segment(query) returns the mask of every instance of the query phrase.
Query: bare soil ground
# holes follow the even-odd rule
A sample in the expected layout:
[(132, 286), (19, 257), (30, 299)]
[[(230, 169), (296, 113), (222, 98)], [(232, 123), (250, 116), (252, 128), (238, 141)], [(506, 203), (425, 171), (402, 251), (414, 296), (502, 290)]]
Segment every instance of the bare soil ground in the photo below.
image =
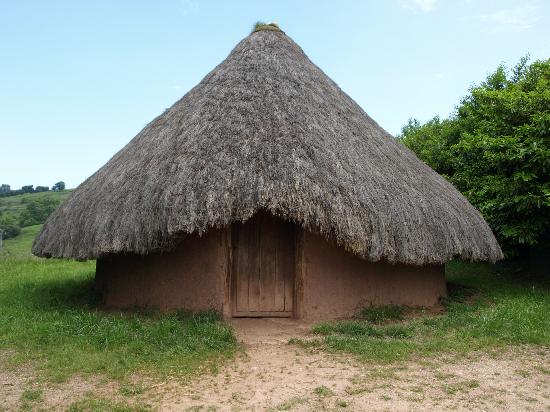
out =
[[(234, 319), (234, 326), (239, 339), (243, 341), (243, 350), (234, 362), (230, 362), (215, 374), (196, 377), (186, 382), (171, 380), (152, 382), (135, 377), (134, 387), (141, 390), (124, 390), (123, 384), (108, 381), (104, 379), (75, 377), (71, 381), (60, 384), (41, 384), (30, 369), (20, 368), (13, 370), (0, 367), (0, 410), (16, 410), (22, 407), (39, 410), (65, 410), (72, 402), (89, 395), (142, 405), (149, 405), (154, 410), (166, 411), (203, 410), (235, 411), (240, 410), (286, 410), (299, 411), (322, 410), (377, 411), (470, 410), (499, 411), (503, 410), (550, 411), (550, 348), (524, 346), (489, 352), (475, 352), (466, 357), (448, 356), (410, 361), (405, 363), (386, 365), (365, 364), (348, 355), (337, 355), (308, 351), (288, 344), (288, 338), (306, 335), (310, 325), (296, 321), (281, 319)], [(24, 399), (23, 392), (38, 386), (42, 391), (41, 401), (33, 403)]]

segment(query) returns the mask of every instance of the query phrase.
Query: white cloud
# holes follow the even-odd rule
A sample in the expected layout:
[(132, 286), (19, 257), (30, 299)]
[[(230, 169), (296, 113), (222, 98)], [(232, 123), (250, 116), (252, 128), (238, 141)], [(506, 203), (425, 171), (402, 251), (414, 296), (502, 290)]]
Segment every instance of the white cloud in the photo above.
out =
[(533, 2), (528, 2), (521, 6), (507, 9), (503, 9), (490, 13), (477, 15), (474, 18), (483, 22), (484, 24), (484, 29), (491, 34), (496, 34), (503, 31), (508, 30), (522, 31), (533, 27), (540, 19), (539, 9), (537, 4)]
[(402, 7), (409, 9), (414, 9), (419, 10), (423, 12), (429, 12), (433, 10), (436, 4), (437, 0), (402, 0), (401, 3)]

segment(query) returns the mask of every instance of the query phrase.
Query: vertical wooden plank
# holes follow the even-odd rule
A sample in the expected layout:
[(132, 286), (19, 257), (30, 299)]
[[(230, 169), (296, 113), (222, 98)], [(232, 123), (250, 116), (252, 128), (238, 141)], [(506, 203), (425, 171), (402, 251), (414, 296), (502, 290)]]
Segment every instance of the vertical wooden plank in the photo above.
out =
[(295, 260), (294, 271), (293, 312), (293, 316), (298, 319), (303, 318), (303, 306), (302, 308), (303, 297), (304, 271), (305, 271), (303, 247), (304, 230), (300, 227), (296, 227), (295, 239), (294, 256)]
[(236, 286), (235, 292), (236, 306), (236, 312), (245, 312), (249, 310), (249, 304), (248, 300), (249, 288), (248, 272), (249, 260), (248, 246), (250, 234), (247, 226), (241, 225), (235, 232), (235, 236), (234, 265), (235, 284)]
[(261, 311), (270, 312), (284, 311), (284, 280), (279, 271), (280, 267), (279, 263), (278, 244), (279, 239), (280, 223), (268, 215), (262, 216), (261, 231), (261, 249), (260, 253), (261, 261)]
[(245, 223), (248, 229), (249, 236), (247, 245), (244, 247), (248, 249), (248, 265), (246, 270), (248, 277), (248, 311), (253, 312), (261, 311), (260, 300), (260, 263), (261, 265), (260, 256), (261, 241), (260, 234), (260, 227), (258, 217), (257, 215)]
[(223, 311), (223, 315), (224, 319), (228, 318), (232, 315), (233, 307), (231, 298), (232, 294), (232, 287), (233, 283), (231, 278), (233, 270), (232, 253), (232, 226), (230, 225), (222, 231), (222, 243), (221, 247), (224, 249), (226, 255), (225, 268), (224, 295)]
[(278, 221), (274, 221), (275, 227), (275, 237), (274, 242), (276, 246), (276, 278), (275, 303), (278, 311), (286, 311), (285, 305), (286, 285), (285, 283), (288, 275), (288, 268), (286, 264), (288, 257), (288, 226), (286, 222), (276, 220)]
[(279, 264), (281, 268), (281, 274), (283, 278), (283, 289), (284, 301), (283, 310), (289, 312), (293, 311), (294, 291), (295, 255), (294, 257), (295, 247), (295, 243), (293, 226), (290, 223), (284, 222), (281, 226), (283, 232), (280, 238), (280, 255), (281, 255)]

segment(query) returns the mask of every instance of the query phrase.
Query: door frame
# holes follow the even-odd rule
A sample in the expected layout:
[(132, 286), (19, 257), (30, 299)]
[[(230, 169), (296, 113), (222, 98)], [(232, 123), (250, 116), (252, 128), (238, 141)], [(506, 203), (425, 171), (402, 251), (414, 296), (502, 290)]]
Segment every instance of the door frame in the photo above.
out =
[[(225, 231), (225, 240), (227, 260), (226, 267), (225, 296), (224, 317), (229, 318), (236, 318), (251, 317), (260, 318), (264, 317), (283, 318), (300, 318), (302, 309), (303, 283), (303, 266), (302, 262), (303, 246), (303, 230), (299, 225), (293, 224), (293, 239), (294, 257), (293, 276), (294, 280), (293, 289), (293, 307), (292, 311), (284, 312), (263, 312), (259, 315), (255, 315), (259, 312), (240, 312), (236, 315), (236, 277), (233, 273), (234, 267), (234, 258), (233, 254), (234, 246), (234, 233), (237, 225), (245, 222), (235, 222), (228, 225)], [(279, 219), (281, 218), (271, 215)]]

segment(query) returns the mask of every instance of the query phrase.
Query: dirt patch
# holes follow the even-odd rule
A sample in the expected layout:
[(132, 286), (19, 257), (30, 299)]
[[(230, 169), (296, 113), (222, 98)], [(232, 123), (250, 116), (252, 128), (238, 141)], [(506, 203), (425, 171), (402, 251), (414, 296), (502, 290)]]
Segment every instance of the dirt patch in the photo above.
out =
[(308, 324), (282, 319), (241, 319), (234, 321), (235, 330), (245, 346), (245, 353), (214, 377), (204, 377), (182, 387), (177, 384), (168, 385), (158, 405), (161, 410), (180, 410), (193, 407), (198, 410), (285, 410), (306, 411), (314, 409), (343, 410), (425, 410), (442, 409), (465, 410), (477, 409), (488, 410), (501, 410), (505, 407), (512, 410), (550, 410), (550, 350), (531, 347), (524, 347), (489, 353), (473, 353), (467, 358), (441, 357), (427, 361), (419, 361), (387, 366), (363, 364), (351, 357), (308, 352), (287, 343), (289, 338), (307, 334)]
[(66, 382), (58, 383), (45, 382), (35, 371), (31, 366), (20, 366), (16, 368), (9, 366), (9, 359), (13, 354), (9, 352), (0, 352), (0, 411), (33, 410), (46, 410), (59, 411), (66, 410), (74, 402), (89, 396), (124, 401), (124, 397), (120, 393), (120, 383), (96, 376), (75, 376)]
[(136, 404), (147, 404), (160, 411), (207, 410), (231, 411), (244, 410), (279, 410), (308, 411), (313, 409), (328, 410), (374, 411), (397, 410), (519, 410), (550, 411), (550, 348), (527, 346), (471, 354), (467, 357), (442, 356), (386, 366), (360, 363), (354, 357), (313, 352), (288, 344), (291, 337), (306, 337), (310, 324), (284, 319), (235, 319), (234, 326), (238, 337), (243, 343), (243, 351), (216, 374), (197, 377), (185, 382), (169, 379), (163, 382), (152, 382), (136, 376), (131, 384), (126, 385), (98, 378), (76, 377), (62, 384), (40, 384), (30, 368), (7, 369), (0, 367), (0, 410), (16, 410), (21, 408), (23, 391), (40, 386), (42, 393), (41, 401), (29, 406), (43, 409), (64, 410), (73, 402), (89, 394)]

